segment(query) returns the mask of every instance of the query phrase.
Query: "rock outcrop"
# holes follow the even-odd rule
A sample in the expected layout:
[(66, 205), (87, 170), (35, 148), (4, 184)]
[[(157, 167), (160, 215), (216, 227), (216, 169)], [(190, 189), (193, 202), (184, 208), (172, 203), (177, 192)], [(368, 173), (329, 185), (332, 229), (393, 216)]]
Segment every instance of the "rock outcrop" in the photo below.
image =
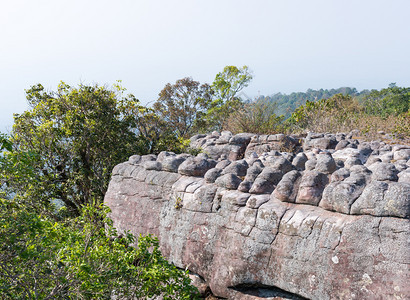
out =
[(104, 201), (112, 210), (111, 216), (118, 231), (128, 230), (137, 235), (150, 233), (159, 237), (162, 253), (176, 266), (189, 269), (193, 274), (194, 282), (204, 291), (208, 289), (216, 296), (231, 299), (265, 299), (277, 296), (286, 299), (410, 299), (410, 148), (403, 145), (392, 146), (379, 142), (360, 142), (345, 134), (309, 134), (306, 138), (279, 134), (260, 136), (249, 134), (233, 135), (229, 132), (215, 133), (193, 137), (191, 145), (202, 148), (204, 152), (195, 157), (185, 154), (161, 153), (157, 156), (132, 156), (129, 161), (116, 166)]

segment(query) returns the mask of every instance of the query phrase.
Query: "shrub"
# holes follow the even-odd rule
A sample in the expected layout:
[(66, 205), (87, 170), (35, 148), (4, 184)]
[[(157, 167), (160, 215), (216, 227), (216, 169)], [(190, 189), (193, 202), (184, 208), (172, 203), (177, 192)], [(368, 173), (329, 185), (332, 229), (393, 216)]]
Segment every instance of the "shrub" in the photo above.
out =
[[(82, 210), (82, 215), (65, 223), (59, 223), (39, 215), (29, 210), (15, 201), (2, 199), (0, 203), (0, 262), (0, 294), (2, 299), (110, 299), (115, 296), (120, 299), (148, 298), (161, 295), (165, 299), (190, 299), (197, 298), (198, 292), (196, 288), (190, 285), (190, 280), (186, 273), (167, 262), (160, 253), (157, 239), (150, 236), (141, 237), (137, 240), (132, 235), (127, 233), (119, 237), (107, 215), (107, 208), (86, 206)], [(130, 247), (137, 242), (138, 247)]]
[(282, 123), (284, 118), (283, 116), (277, 116), (275, 113), (276, 107), (275, 103), (263, 100), (258, 100), (255, 102), (244, 104), (241, 108), (229, 116), (223, 128), (234, 133), (246, 132), (260, 134), (270, 134), (283, 131)]

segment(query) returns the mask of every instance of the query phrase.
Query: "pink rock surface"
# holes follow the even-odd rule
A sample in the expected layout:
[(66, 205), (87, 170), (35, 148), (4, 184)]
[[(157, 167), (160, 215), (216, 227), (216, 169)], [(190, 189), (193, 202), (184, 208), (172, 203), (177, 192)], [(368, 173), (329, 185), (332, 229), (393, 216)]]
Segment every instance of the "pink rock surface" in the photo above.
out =
[[(226, 131), (219, 136), (198, 136), (194, 141), (211, 149), (210, 156), (221, 161), (216, 165), (223, 173), (215, 174), (216, 180), (202, 177), (216, 162), (203, 156), (199, 159), (192, 159), (177, 173), (174, 168), (167, 169), (164, 163), (154, 164), (155, 157), (132, 159), (115, 167), (104, 202), (110, 207), (114, 225), (120, 232), (128, 230), (137, 235), (150, 233), (159, 237), (161, 249), (166, 258), (180, 268), (188, 268), (203, 293), (211, 291), (214, 296), (233, 299), (410, 299), (410, 198), (409, 194), (410, 182), (392, 176), (384, 178), (376, 167), (351, 166), (349, 170), (343, 167), (343, 163), (353, 156), (338, 149), (325, 154), (329, 161), (336, 160), (337, 164), (320, 172), (302, 166), (285, 168), (283, 163), (276, 167), (274, 163), (280, 155), (292, 158), (275, 150), (285, 142), (299, 144), (299, 140), (282, 135), (252, 136), (245, 134), (233, 136)], [(241, 154), (235, 160), (248, 155), (248, 171), (232, 169), (233, 174), (226, 168), (232, 163), (225, 160), (233, 152)], [(308, 138), (308, 149), (322, 144), (333, 145), (337, 137), (311, 134)], [(275, 190), (264, 189), (262, 193), (254, 193), (252, 189), (244, 188), (240, 181), (253, 185), (258, 175)], [(235, 178), (235, 185), (231, 183), (218, 175)], [(264, 147), (272, 153), (259, 155)], [(365, 154), (363, 164), (371, 152), (371, 148)], [(280, 174), (272, 179), (267, 172), (271, 174)], [(165, 154), (157, 158), (166, 161)], [(376, 149), (372, 156), (379, 155)], [(386, 167), (393, 169), (387, 162)], [(317, 148), (314, 153), (321, 153)]]

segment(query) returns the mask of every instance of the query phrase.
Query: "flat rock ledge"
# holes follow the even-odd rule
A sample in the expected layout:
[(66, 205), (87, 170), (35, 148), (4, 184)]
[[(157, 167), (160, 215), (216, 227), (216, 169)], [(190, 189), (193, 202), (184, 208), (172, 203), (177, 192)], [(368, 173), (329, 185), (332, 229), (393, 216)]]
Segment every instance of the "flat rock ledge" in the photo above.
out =
[(104, 202), (112, 209), (111, 216), (119, 232), (129, 231), (136, 235), (150, 233), (159, 237), (161, 250), (165, 257), (177, 266), (191, 271), (193, 280), (203, 294), (210, 293), (221, 298), (238, 299), (410, 299), (410, 147), (405, 145), (389, 145), (380, 141), (366, 142), (352, 139), (352, 134), (322, 134), (310, 133), (306, 136), (237, 134), (214, 132), (208, 135), (196, 135), (191, 140), (191, 146), (204, 150), (196, 156), (163, 152), (158, 155), (134, 156), (114, 168)]

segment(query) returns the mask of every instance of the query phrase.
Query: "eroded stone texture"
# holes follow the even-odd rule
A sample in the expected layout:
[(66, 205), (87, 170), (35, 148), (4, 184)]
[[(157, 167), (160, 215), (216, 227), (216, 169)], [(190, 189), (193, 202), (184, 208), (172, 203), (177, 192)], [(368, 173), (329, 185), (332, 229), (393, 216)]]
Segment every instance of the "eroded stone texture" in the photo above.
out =
[[(155, 156), (131, 156), (129, 161), (116, 166), (104, 201), (110, 208), (115, 227), (121, 232), (129, 230), (136, 235), (151, 233), (159, 237), (162, 253), (179, 268), (187, 268), (193, 273), (192, 277), (202, 292), (211, 290), (214, 295), (231, 299), (268, 299), (265, 297), (281, 297), (291, 299), (408, 299), (410, 292), (410, 237), (410, 193), (408, 148), (399, 146), (392, 147), (381, 142), (363, 143), (351, 138), (351, 134), (309, 134), (304, 148), (309, 150), (303, 154), (291, 155), (276, 147), (285, 141), (297, 141), (292, 137), (288, 138), (284, 135), (258, 136), (247, 134), (233, 135), (228, 132), (193, 137), (191, 141), (213, 151), (194, 157), (165, 152)], [(318, 146), (329, 148), (324, 153)], [(257, 152), (266, 147), (267, 153)], [(222, 159), (218, 163), (212, 159)]]

